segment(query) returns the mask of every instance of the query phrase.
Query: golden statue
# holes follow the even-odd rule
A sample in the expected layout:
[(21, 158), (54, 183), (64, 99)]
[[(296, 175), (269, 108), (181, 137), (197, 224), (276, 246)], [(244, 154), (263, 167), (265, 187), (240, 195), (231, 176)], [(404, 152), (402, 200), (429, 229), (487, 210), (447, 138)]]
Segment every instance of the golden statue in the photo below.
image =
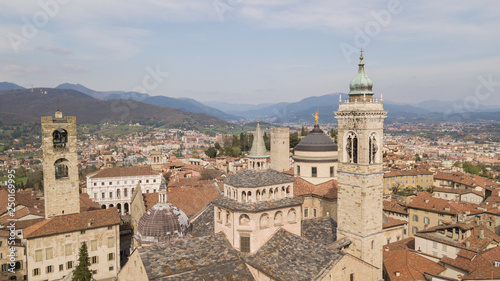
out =
[(312, 115), (315, 119), (316, 126), (317, 124), (318, 126), (319, 115), (319, 111), (316, 111), (316, 112), (315, 116), (314, 114)]

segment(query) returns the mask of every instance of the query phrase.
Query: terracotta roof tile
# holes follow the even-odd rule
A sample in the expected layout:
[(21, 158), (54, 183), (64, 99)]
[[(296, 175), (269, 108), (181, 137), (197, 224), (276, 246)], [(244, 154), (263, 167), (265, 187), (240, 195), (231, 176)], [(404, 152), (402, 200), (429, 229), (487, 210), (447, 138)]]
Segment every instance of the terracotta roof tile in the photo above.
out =
[(442, 213), (456, 215), (459, 213), (464, 213), (467, 211), (472, 211), (477, 209), (480, 205), (472, 203), (460, 201), (452, 201), (434, 197), (427, 192), (421, 192), (408, 204), (408, 208), (420, 209), (437, 213)]
[(391, 199), (393, 200), (384, 200), (383, 203), (383, 210), (385, 211), (389, 211), (401, 214), (408, 215), (408, 212), (405, 204), (395, 199)]
[(383, 229), (391, 228), (392, 227), (402, 225), (409, 224), (407, 223), (409, 222), (405, 221), (390, 217), (387, 217), (388, 221), (388, 222), (383, 224)]
[[(407, 239), (399, 241), (384, 246), (383, 259), (384, 268), (389, 276), (391, 281), (423, 280), (426, 280), (424, 274), (425, 273), (438, 274), (444, 271), (446, 268), (426, 258), (419, 255), (404, 245), (408, 240)], [(399, 276), (396, 276), (398, 272)]]
[(295, 177), (294, 188), (294, 194), (297, 196), (314, 195), (330, 199), (336, 199), (338, 190), (337, 185), (337, 180), (331, 180), (327, 182), (321, 184), (315, 185), (299, 177)]
[(138, 176), (153, 175), (157, 175), (161, 173), (154, 171), (148, 166), (142, 166), (140, 167), (130, 167), (110, 168), (106, 168), (89, 175), (90, 178), (98, 178), (117, 177)]
[(24, 238), (30, 238), (51, 235), (58, 233), (63, 233), (107, 226), (115, 225), (120, 223), (120, 219), (116, 208), (111, 208), (107, 209), (103, 209), (85, 212), (77, 214), (73, 214), (55, 217), (41, 221), (24, 229)]

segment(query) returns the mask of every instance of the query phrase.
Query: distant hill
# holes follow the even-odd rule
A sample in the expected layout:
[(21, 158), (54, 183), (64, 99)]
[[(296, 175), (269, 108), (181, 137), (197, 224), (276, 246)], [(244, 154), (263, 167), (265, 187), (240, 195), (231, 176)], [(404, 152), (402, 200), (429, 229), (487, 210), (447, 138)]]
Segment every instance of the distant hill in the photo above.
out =
[[(338, 102), (340, 93), (326, 95), (309, 97), (294, 103), (278, 103), (264, 106), (256, 105), (253, 109), (239, 112), (231, 111), (232, 114), (241, 116), (247, 119), (254, 120), (262, 120), (270, 122), (283, 123), (310, 123), (314, 120), (312, 116), (316, 111), (319, 111), (319, 118), (321, 123), (336, 123), (334, 112), (338, 110)], [(427, 113), (428, 111), (409, 105), (402, 105), (390, 103), (385, 103), (384, 108), (389, 111), (388, 117), (393, 118), (407, 117), (409, 116), (414, 117), (420, 114)], [(345, 99), (348, 94), (342, 94)]]
[(87, 123), (100, 124), (111, 121), (117, 123), (127, 124), (131, 122), (134, 123), (164, 125), (171, 127), (196, 128), (212, 126), (229, 126), (230, 124), (216, 117), (207, 114), (187, 112), (179, 109), (152, 105), (130, 100), (99, 100), (78, 91), (67, 89), (35, 88), (33, 92), (29, 89), (4, 91), (0, 91), (0, 121), (5, 124), (21, 122), (24, 120), (38, 120), (42, 116), (52, 116), (59, 106), (64, 114), (73, 116), (77, 116), (79, 123)]
[[(326, 95), (309, 97), (297, 102), (291, 103), (286, 102), (271, 104), (261, 104), (257, 105), (241, 104), (218, 103), (214, 101), (208, 103), (212, 106), (220, 109), (224, 108), (232, 110), (226, 112), (251, 120), (258, 120), (279, 123), (313, 123), (312, 115), (319, 109), (319, 118), (321, 123), (336, 123), (333, 112), (338, 110), (338, 104), (339, 94), (347, 99), (347, 94), (343, 93), (336, 93)], [(480, 120), (500, 120), (500, 106), (478, 106), (475, 112), (466, 112), (464, 106), (464, 101), (459, 101), (450, 102), (430, 100), (416, 104), (409, 104), (395, 103), (388, 101), (384, 101), (384, 109), (388, 111), (387, 118), (387, 122), (400, 121), (413, 121), (417, 122), (426, 121), (459, 121), (468, 122)], [(462, 105), (462, 110), (456, 110), (456, 104)]]
[(25, 88), (16, 84), (8, 82), (0, 82), (0, 91), (7, 90), (25, 89)]
[(136, 92), (114, 91), (96, 91), (88, 88), (80, 84), (75, 84), (65, 83), (57, 86), (56, 89), (70, 89), (82, 92), (97, 99), (104, 100), (114, 100), (118, 99), (133, 100), (153, 105), (170, 107), (184, 110), (189, 112), (198, 113), (206, 113), (220, 118), (226, 120), (236, 120), (240, 119), (237, 117), (201, 103), (193, 99), (185, 98), (175, 98), (164, 96), (151, 96), (147, 94)]

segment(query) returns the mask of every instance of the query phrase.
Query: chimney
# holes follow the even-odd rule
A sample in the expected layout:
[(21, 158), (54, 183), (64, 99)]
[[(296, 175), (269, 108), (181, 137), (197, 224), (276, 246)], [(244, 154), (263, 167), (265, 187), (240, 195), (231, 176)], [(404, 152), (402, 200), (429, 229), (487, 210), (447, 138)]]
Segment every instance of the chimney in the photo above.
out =
[(400, 272), (398, 271), (396, 271), (395, 274), (396, 277), (399, 277), (400, 276)]
[(485, 238), (484, 233), (484, 229), (480, 228), (482, 229), (480, 229), (479, 238), (483, 240)]

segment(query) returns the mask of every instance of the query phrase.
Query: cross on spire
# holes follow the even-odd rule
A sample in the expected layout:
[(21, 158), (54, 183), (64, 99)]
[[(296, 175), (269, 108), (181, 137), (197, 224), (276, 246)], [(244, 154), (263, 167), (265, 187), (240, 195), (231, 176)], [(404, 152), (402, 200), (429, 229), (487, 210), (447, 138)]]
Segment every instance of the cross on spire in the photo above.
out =
[(361, 47), (360, 52), (360, 59), (362, 62), (363, 58), (363, 50)]

